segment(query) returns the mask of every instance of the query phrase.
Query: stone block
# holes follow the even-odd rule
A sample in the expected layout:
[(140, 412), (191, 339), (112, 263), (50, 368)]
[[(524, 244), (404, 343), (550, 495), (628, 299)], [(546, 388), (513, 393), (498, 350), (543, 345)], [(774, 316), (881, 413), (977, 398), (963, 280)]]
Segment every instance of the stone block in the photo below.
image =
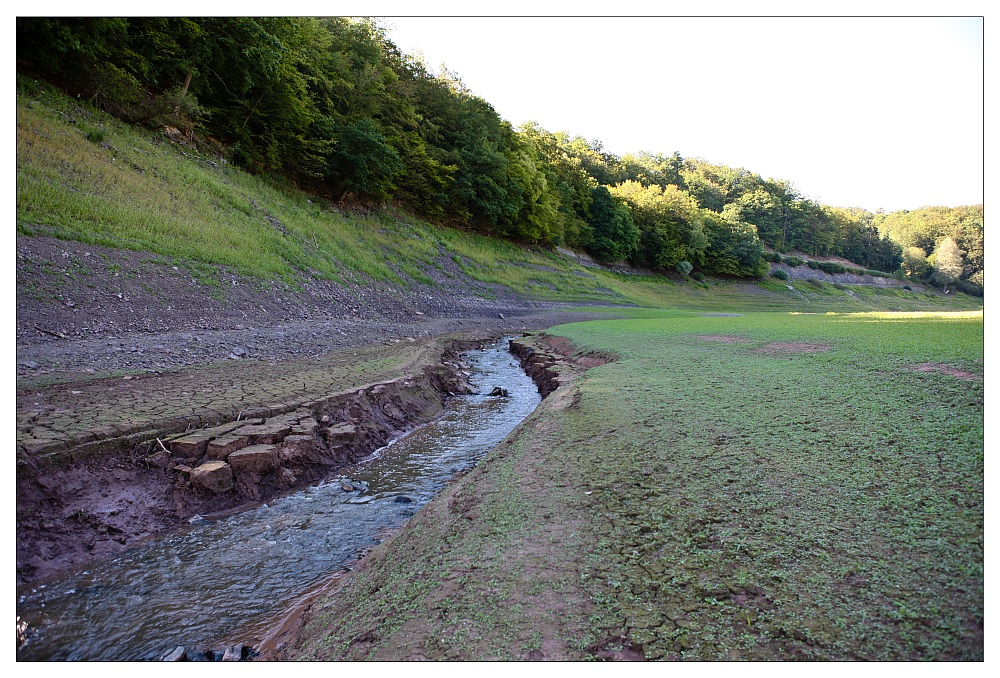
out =
[(279, 457), (278, 448), (272, 444), (254, 445), (232, 453), (228, 458), (229, 463), (235, 471), (240, 472), (265, 473), (274, 470), (278, 465)]
[(169, 444), (171, 453), (177, 456), (187, 458), (197, 458), (203, 455), (212, 436), (203, 432), (195, 432), (173, 440)]
[(209, 461), (189, 471), (192, 485), (216, 493), (225, 492), (233, 488), (233, 475), (231, 466), (222, 461)]
[(206, 453), (211, 459), (223, 460), (227, 459), (230, 454), (246, 447), (250, 445), (250, 437), (245, 435), (232, 434), (228, 434), (213, 440), (208, 443)]
[(280, 442), (291, 432), (291, 427), (286, 421), (279, 421), (275, 422), (266, 422), (262, 424), (242, 426), (233, 433), (236, 435), (245, 435), (249, 437), (252, 445), (272, 444)]
[(301, 461), (315, 461), (315, 441), (311, 435), (289, 435), (283, 441), (280, 446), (280, 457), (282, 461), (294, 462)]

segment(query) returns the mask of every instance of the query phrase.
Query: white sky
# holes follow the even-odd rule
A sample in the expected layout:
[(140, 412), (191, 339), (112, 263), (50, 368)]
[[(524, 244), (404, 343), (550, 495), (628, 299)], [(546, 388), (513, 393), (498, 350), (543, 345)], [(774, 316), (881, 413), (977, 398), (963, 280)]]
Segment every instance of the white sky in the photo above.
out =
[(531, 119), (550, 131), (564, 131), (602, 141), (607, 150), (619, 155), (640, 150), (695, 157), (790, 181), (804, 194), (827, 204), (890, 210), (983, 203), (983, 19), (898, 18), (628, 17), (412, 18), (386, 17), (390, 38), (406, 53), (423, 55), (426, 65), (437, 72), (442, 64), (456, 72), (474, 93), (490, 102), (501, 116), (515, 125)]

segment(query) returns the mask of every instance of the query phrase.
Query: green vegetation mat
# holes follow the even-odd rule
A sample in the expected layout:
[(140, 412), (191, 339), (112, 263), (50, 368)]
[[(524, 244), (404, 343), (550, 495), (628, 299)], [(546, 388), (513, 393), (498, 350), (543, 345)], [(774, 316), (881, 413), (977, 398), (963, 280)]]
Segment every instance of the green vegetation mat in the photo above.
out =
[(634, 319), (565, 324), (548, 332), (569, 338), (579, 350), (617, 354), (618, 360), (592, 369), (562, 391), (570, 406), (548, 406), (556, 391), (509, 442), (423, 512), (344, 589), (321, 603), (299, 649), (304, 657), (486, 659), (645, 657), (651, 659), (983, 660), (984, 603), (983, 325), (981, 313), (744, 314), (739, 317), (636, 309)]

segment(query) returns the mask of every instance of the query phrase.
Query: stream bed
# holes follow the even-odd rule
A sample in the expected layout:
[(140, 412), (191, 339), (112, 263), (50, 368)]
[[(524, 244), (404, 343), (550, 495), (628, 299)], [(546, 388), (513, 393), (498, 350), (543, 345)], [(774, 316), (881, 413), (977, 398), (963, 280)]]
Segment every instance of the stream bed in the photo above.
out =
[[(473, 466), (539, 405), (538, 390), (508, 351), (506, 339), (489, 348), (465, 354), (474, 371), (471, 381), (477, 394), (450, 398), (443, 416), (375, 452), (370, 458), (341, 471), (342, 475), (240, 514), (218, 520), (193, 519), (187, 527), (133, 546), (115, 557), (17, 591), (18, 623), (27, 624), (26, 641), (17, 651), (17, 660), (64, 660), (117, 661), (156, 660), (177, 646), (221, 649), (235, 643), (256, 641), (299, 597), (349, 569), (388, 533), (400, 527), (456, 474)], [(487, 396), (495, 386), (507, 390), (508, 397)]]

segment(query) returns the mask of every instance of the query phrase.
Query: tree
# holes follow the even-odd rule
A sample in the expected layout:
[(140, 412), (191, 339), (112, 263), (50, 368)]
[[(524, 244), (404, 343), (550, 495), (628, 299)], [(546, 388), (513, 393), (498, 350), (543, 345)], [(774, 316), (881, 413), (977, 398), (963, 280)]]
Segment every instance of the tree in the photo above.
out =
[(902, 266), (904, 271), (908, 276), (915, 277), (919, 277), (926, 273), (928, 267), (927, 260), (927, 254), (923, 249), (916, 247), (906, 247), (903, 251), (903, 257)]
[(694, 198), (686, 192), (670, 184), (665, 189), (656, 184), (644, 186), (639, 182), (628, 180), (610, 189), (614, 196), (629, 205), (636, 225), (641, 235), (636, 260), (643, 265), (656, 269), (672, 270), (680, 260), (700, 264), (708, 241), (703, 230), (702, 212)]
[(946, 236), (938, 245), (933, 255), (933, 272), (932, 277), (934, 281), (942, 285), (944, 292), (948, 293), (948, 285), (954, 283), (961, 277), (963, 270), (963, 258), (961, 250), (952, 238)]
[(639, 244), (639, 230), (633, 222), (629, 208), (615, 199), (605, 186), (597, 186), (592, 191), (589, 222), (593, 232), (593, 238), (589, 251), (600, 260), (612, 262), (627, 259), (635, 253)]
[(403, 168), (399, 155), (387, 141), (373, 122), (363, 118), (339, 129), (332, 151), (327, 159), (325, 176), (335, 188), (337, 199), (342, 199), (348, 193), (364, 198), (383, 200), (389, 197), (393, 179)]

